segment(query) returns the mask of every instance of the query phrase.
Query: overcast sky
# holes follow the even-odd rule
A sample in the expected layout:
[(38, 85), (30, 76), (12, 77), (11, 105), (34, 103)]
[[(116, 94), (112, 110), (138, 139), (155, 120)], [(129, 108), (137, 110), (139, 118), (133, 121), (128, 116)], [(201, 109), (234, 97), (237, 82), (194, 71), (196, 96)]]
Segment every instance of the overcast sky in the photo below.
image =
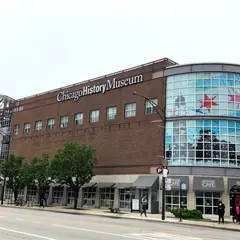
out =
[(7, 95), (16, 99), (89, 79), (162, 58), (167, 57), (181, 64), (193, 62), (225, 62), (240, 63), (240, 31), (239, 24), (240, 0), (126, 0), (0, 0), (0, 68), (1, 94)]

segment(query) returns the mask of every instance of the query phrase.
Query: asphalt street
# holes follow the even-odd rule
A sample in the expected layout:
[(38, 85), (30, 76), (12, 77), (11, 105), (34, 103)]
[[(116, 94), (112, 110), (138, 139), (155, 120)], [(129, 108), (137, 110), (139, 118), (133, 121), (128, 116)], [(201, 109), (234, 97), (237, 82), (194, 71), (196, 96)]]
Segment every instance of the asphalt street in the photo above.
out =
[(222, 230), (189, 226), (163, 223), (150, 222), (138, 220), (134, 220), (118, 219), (85, 215), (75, 215), (49, 212), (45, 210), (42, 211), (19, 209), (6, 208), (0, 207), (0, 240), (15, 240), (22, 239), (29, 240), (39, 240), (43, 239), (50, 240), (118, 240), (122, 239), (125, 240), (137, 239), (142, 240), (208, 240), (218, 239), (223, 240), (229, 239), (234, 240), (239, 240), (240, 232)]

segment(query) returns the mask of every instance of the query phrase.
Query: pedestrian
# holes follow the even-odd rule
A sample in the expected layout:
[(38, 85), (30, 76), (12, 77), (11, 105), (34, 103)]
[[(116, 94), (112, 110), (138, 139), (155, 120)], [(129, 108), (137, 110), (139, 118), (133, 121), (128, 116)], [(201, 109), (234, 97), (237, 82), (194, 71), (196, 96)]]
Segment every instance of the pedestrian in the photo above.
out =
[(223, 224), (224, 222), (225, 208), (225, 204), (223, 203), (221, 199), (219, 199), (218, 208), (218, 213), (219, 221), (218, 221), (220, 225), (221, 220)]
[(147, 200), (147, 196), (145, 195), (142, 199), (141, 205), (142, 209), (141, 214), (141, 217), (144, 212), (145, 217), (147, 217), (146, 210), (147, 212), (148, 201)]
[(40, 207), (44, 208), (44, 201), (45, 201), (43, 196), (41, 196), (40, 199), (40, 206), (38, 207), (42, 208)]
[(240, 206), (238, 201), (236, 204), (236, 223), (237, 221), (240, 225)]

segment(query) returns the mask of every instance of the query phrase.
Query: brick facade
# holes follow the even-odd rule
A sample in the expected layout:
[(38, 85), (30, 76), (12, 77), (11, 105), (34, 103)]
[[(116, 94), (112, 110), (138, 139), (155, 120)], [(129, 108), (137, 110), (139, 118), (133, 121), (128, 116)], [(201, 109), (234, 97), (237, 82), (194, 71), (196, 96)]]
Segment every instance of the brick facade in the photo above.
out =
[[(157, 98), (159, 106), (165, 108), (165, 80), (162, 76), (161, 72), (166, 66), (173, 65), (172, 61), (165, 59), (164, 60), (121, 72), (73, 86), (51, 91), (50, 92), (19, 100), (19, 111), (13, 112), (11, 128), (12, 139), (10, 151), (18, 155), (24, 156), (26, 160), (44, 153), (49, 153), (51, 157), (66, 141), (76, 140), (82, 143), (87, 143), (92, 145), (97, 151), (98, 162), (96, 169), (96, 174), (144, 174), (150, 173), (150, 168), (158, 165), (160, 160), (156, 155), (164, 155), (163, 150), (163, 128), (159, 128), (151, 122), (160, 118), (156, 113), (145, 115), (145, 100), (132, 94), (134, 90), (150, 98)], [(61, 102), (57, 102), (57, 94), (62, 91), (75, 91), (80, 89), (86, 85), (97, 85), (114, 78), (119, 79), (135, 76), (141, 74), (143, 75), (144, 82), (123, 87), (105, 92), (82, 97), (78, 101), (70, 100)], [(136, 102), (136, 117), (125, 118), (124, 113), (124, 104)], [(106, 107), (117, 106), (117, 120), (106, 121)], [(95, 109), (100, 109), (100, 118), (98, 123), (89, 124), (89, 111)], [(83, 112), (83, 125), (77, 126), (74, 123), (74, 113)], [(69, 119), (68, 128), (60, 129), (60, 116), (68, 115)], [(55, 128), (48, 131), (46, 127), (48, 118), (56, 118)], [(35, 122), (42, 119), (43, 124), (41, 132), (34, 131)], [(27, 134), (23, 134), (24, 123), (31, 122), (31, 131)], [(19, 135), (14, 136), (14, 126), (17, 124), (21, 125)]]

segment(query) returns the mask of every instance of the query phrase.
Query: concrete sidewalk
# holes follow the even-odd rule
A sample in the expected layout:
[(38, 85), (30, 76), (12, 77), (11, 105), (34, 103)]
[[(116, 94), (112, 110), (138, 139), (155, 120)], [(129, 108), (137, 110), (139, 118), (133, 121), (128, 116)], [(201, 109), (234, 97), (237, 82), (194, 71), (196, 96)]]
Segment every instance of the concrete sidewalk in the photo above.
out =
[(147, 217), (141, 217), (139, 213), (122, 212), (118, 213), (112, 213), (107, 209), (81, 209), (75, 210), (71, 208), (59, 206), (50, 206), (46, 207), (43, 209), (38, 206), (29, 207), (25, 206), (19, 207), (21, 206), (7, 205), (3, 205), (0, 207), (16, 208), (21, 209), (21, 208), (25, 209), (34, 210), (54, 212), (57, 213), (72, 214), (79, 215), (77, 214), (86, 215), (90, 215), (103, 217), (129, 219), (147, 221), (151, 222), (151, 221), (163, 223), (182, 224), (192, 226), (205, 227), (210, 228), (214, 228), (223, 230), (240, 231), (240, 224), (236, 224), (232, 223), (231, 219), (229, 218), (225, 220), (225, 224), (220, 224), (219, 225), (217, 221), (207, 220), (184, 220), (181, 222), (179, 222), (179, 219), (171, 217), (166, 216), (166, 220), (165, 221), (161, 220), (161, 214), (150, 214), (149, 213)]

